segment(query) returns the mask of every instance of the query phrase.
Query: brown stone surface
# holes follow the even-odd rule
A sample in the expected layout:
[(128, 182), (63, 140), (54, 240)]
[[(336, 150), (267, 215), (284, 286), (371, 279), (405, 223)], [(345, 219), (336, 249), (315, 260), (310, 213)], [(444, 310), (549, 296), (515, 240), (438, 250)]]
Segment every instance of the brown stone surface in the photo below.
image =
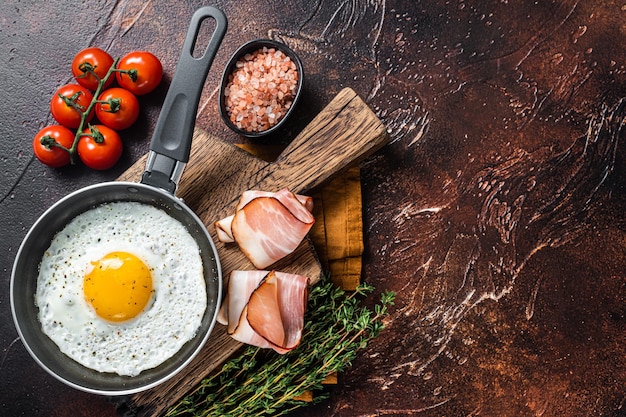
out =
[[(306, 70), (306, 94), (296, 122), (277, 140), (285, 143), (343, 87), (353, 87), (387, 125), (392, 141), (362, 166), (365, 239), (364, 279), (378, 287), (399, 293), (386, 330), (340, 378), (328, 401), (296, 414), (304, 416), (585, 416), (626, 415), (626, 263), (624, 109), (626, 86), (626, 4), (618, 1), (531, 1), (301, 0), (288, 2), (214, 1), (229, 17), (229, 29), (205, 88), (197, 125), (231, 142), (242, 140), (227, 131), (218, 117), (216, 91), (224, 64), (239, 44), (255, 37), (273, 37), (289, 44), (303, 59)], [(85, 2), (77, 6), (62, 2), (11, 1), (0, 4), (0, 144), (3, 179), (0, 183), (0, 219), (4, 233), (0, 245), (2, 276), (0, 283), (0, 414), (10, 416), (116, 416), (116, 410), (107, 400), (67, 388), (40, 369), (23, 348), (12, 323), (8, 298), (10, 271), (20, 240), (44, 209), (70, 190), (116, 177), (144, 153), (191, 15), (204, 2), (152, 1)], [(69, 63), (77, 49), (96, 44), (119, 56), (131, 49), (149, 49), (163, 59), (167, 82), (154, 94), (140, 98), (145, 112), (137, 125), (125, 133), (127, 146), (121, 163), (111, 171), (97, 174), (78, 167), (54, 171), (32, 159), (31, 138), (40, 127), (52, 121), (46, 105), (55, 87), (70, 80)]]

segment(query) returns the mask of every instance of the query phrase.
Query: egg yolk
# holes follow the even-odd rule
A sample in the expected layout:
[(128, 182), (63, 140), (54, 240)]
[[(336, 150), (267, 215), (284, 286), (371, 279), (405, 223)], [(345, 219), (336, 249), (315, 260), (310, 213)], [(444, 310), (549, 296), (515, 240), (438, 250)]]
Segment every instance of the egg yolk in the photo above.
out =
[(86, 299), (94, 309), (97, 315), (111, 322), (120, 322), (132, 319), (141, 313), (151, 299), (153, 286), (151, 272), (144, 262), (136, 256), (127, 252), (113, 252), (92, 263), (94, 267), (84, 278), (84, 292)]

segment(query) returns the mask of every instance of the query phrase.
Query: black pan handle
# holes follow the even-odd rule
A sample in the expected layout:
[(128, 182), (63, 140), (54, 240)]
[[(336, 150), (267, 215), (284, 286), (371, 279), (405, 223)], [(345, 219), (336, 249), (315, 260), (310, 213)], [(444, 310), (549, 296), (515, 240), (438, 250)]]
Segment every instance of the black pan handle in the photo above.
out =
[[(160, 188), (174, 194), (185, 165), (189, 159), (192, 140), (200, 97), (211, 65), (227, 29), (227, 19), (223, 12), (216, 8), (207, 6), (199, 9), (193, 14), (180, 57), (171, 83), (167, 93), (152, 137), (147, 165), (141, 180), (142, 183)], [(199, 32), (203, 21), (208, 18), (213, 18), (216, 24), (211, 38), (202, 56), (194, 58), (194, 51)]]

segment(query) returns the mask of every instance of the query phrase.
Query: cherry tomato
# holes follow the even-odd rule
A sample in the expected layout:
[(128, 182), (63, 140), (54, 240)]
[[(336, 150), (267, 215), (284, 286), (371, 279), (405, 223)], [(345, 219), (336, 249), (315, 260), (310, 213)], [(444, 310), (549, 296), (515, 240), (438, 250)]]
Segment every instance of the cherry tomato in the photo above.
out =
[[(99, 79), (103, 79), (114, 62), (113, 58), (105, 51), (96, 47), (89, 47), (78, 52), (73, 59), (71, 68), (74, 78), (80, 85), (93, 91), (97, 89), (99, 83)], [(110, 86), (115, 77), (110, 76), (103, 88)]]
[(125, 89), (117, 87), (113, 87), (104, 91), (98, 98), (98, 102), (95, 107), (96, 116), (101, 123), (113, 129), (119, 130), (123, 130), (131, 126), (137, 119), (140, 112), (139, 103), (137, 99), (132, 93)]
[(70, 164), (70, 155), (68, 151), (72, 146), (74, 141), (74, 133), (66, 127), (57, 125), (52, 125), (44, 128), (37, 133), (33, 140), (33, 146), (34, 154), (38, 160), (48, 166), (56, 168)]
[(104, 125), (92, 125), (83, 131), (83, 134), (88, 136), (81, 136), (78, 143), (77, 150), (79, 156), (85, 165), (93, 169), (100, 170), (105, 170), (114, 166), (121, 156), (123, 148), (123, 144), (119, 135), (116, 131)]
[(154, 90), (161, 82), (163, 70), (162, 65), (158, 58), (150, 52), (142, 51), (133, 51), (121, 58), (116, 69), (131, 72), (116, 72), (116, 78), (119, 85), (137, 95), (144, 95)]
[[(66, 84), (58, 89), (54, 94), (50, 103), (50, 109), (53, 116), (58, 123), (69, 128), (76, 128), (80, 125), (82, 111), (83, 113), (90, 104), (93, 98), (91, 92), (85, 88), (77, 84)], [(93, 108), (85, 121), (89, 121), (94, 117)]]

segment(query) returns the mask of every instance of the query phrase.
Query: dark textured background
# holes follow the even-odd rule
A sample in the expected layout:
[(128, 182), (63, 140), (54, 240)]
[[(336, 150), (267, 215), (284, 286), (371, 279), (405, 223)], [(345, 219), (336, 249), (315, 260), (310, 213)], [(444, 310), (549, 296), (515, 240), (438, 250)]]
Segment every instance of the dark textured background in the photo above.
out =
[[(626, 4), (616, 1), (491, 1), (343, 0), (208, 2), (226, 11), (230, 27), (206, 84), (197, 125), (233, 143), (243, 140), (226, 131), (217, 114), (216, 87), (227, 59), (239, 44), (256, 37), (271, 37), (287, 43), (304, 59), (307, 91), (297, 121), (277, 141), (285, 143), (345, 85), (354, 88), (389, 128), (390, 144), (362, 165), (366, 249), (363, 276), (380, 290), (391, 289), (399, 293), (386, 330), (355, 362), (331, 391), (331, 400), (296, 415), (325, 416), (550, 416), (626, 416), (626, 277), (624, 103), (626, 84)], [(86, 1), (80, 4), (13, 0), (0, 4), (0, 219), (2, 223), (0, 295), (0, 414), (4, 416), (116, 416), (115, 409), (107, 400), (69, 389), (42, 371), (22, 347), (12, 322), (8, 297), (11, 266), (22, 237), (42, 212), (63, 195), (82, 186), (114, 178), (147, 151), (150, 135), (176, 62), (190, 16), (201, 1)], [(70, 81), (69, 62), (80, 48), (97, 45), (118, 56), (134, 49), (148, 49), (162, 59), (167, 77), (160, 90), (141, 98), (142, 116), (136, 126), (124, 133), (126, 146), (122, 161), (112, 170), (100, 173), (78, 167), (50, 170), (32, 158), (31, 137), (52, 119), (47, 108), (50, 96), (59, 85)]]

